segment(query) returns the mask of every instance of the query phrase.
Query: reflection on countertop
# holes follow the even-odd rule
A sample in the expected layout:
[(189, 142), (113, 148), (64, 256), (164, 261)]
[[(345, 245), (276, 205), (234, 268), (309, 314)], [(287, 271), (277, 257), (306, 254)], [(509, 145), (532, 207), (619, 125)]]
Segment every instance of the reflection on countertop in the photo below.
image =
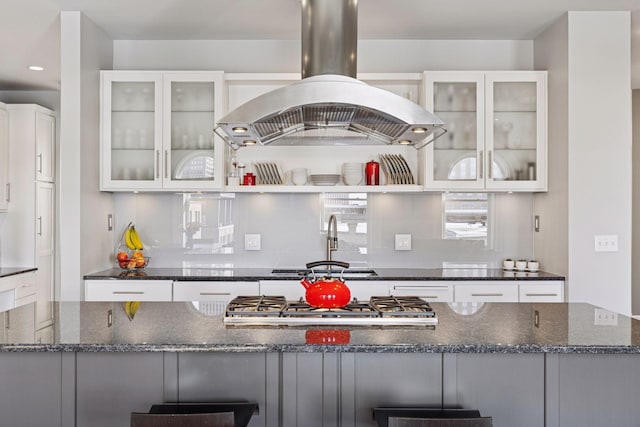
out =
[[(208, 315), (199, 311), (191, 302), (142, 302), (132, 321), (126, 317), (122, 302), (64, 302), (54, 304), (58, 319), (49, 342), (36, 343), (33, 334), (1, 335), (0, 351), (113, 352), (370, 352), (475, 353), (640, 353), (640, 321), (612, 312), (605, 322), (598, 322), (600, 308), (585, 303), (487, 303), (467, 310), (444, 303), (431, 303), (439, 319), (436, 327), (340, 327), (339, 330), (349, 331), (349, 340), (337, 345), (311, 344), (307, 341), (307, 330), (327, 330), (321, 327), (229, 327), (224, 325), (222, 315)], [(13, 327), (19, 328), (18, 311), (26, 311), (22, 308), (8, 311), (13, 317)]]

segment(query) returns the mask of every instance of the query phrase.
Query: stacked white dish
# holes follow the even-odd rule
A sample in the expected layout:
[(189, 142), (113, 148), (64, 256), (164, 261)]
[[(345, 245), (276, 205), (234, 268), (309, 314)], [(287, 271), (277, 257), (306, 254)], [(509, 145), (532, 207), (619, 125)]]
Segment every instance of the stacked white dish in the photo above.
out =
[(309, 175), (308, 178), (310, 183), (314, 185), (318, 185), (331, 186), (336, 185), (340, 180), (340, 174), (316, 174), (314, 175)]
[(355, 162), (351, 163), (344, 163), (342, 166), (342, 179), (345, 185), (357, 185), (361, 184), (363, 177), (363, 163), (358, 163)]

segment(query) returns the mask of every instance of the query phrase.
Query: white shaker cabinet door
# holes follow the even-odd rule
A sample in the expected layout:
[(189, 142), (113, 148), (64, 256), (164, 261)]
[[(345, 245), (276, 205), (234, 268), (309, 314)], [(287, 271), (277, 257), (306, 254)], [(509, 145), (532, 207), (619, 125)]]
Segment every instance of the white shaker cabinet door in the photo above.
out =
[(6, 211), (9, 205), (10, 197), (9, 166), (9, 150), (8, 127), (8, 114), (4, 105), (5, 104), (0, 103), (0, 212)]
[(40, 112), (36, 112), (36, 180), (46, 182), (54, 182), (55, 172), (55, 118), (51, 115)]

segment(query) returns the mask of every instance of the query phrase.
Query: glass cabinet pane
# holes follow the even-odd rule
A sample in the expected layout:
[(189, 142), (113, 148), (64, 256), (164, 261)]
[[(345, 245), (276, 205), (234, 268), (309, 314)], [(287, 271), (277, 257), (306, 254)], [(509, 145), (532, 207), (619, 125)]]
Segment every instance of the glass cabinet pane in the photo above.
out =
[(495, 82), (493, 88), (493, 137), (494, 159), (492, 159), (492, 173), (491, 178), (495, 181), (501, 180), (532, 181), (536, 180), (537, 170), (536, 162), (538, 137), (537, 132), (537, 82)]
[(115, 181), (154, 181), (154, 136), (155, 100), (154, 82), (113, 82), (111, 88), (111, 179)]
[(447, 133), (434, 141), (433, 153), (434, 159), (434, 180), (438, 181), (447, 180), (476, 180), (478, 172), (477, 167), (477, 148), (478, 144), (477, 135), (478, 112), (476, 108), (477, 104), (477, 84), (473, 82), (435, 82), (434, 87), (434, 114), (446, 123)]
[(170, 144), (171, 154), (171, 180), (214, 180), (214, 134), (212, 130), (215, 122), (215, 86), (213, 82), (186, 82), (172, 81), (171, 86), (171, 140)]

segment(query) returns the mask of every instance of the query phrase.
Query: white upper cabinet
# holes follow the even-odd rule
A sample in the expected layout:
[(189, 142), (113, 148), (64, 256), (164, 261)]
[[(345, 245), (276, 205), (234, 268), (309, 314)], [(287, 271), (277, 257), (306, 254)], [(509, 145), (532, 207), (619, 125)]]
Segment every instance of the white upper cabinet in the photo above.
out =
[(55, 178), (55, 118), (50, 114), (36, 111), (36, 180), (43, 182), (54, 182)]
[(159, 190), (219, 190), (223, 187), (224, 166), (223, 157), (224, 149), (222, 141), (214, 136), (213, 129), (223, 110), (222, 98), (223, 72), (155, 72), (103, 71), (101, 75), (102, 83), (102, 128), (101, 189), (110, 191)]
[(4, 104), (0, 103), (0, 212), (7, 210), (9, 206), (10, 196), (9, 169), (9, 151), (8, 128), (8, 114)]
[(425, 107), (445, 122), (448, 132), (427, 146), (425, 156), (425, 190), (496, 191), (547, 191), (547, 73), (543, 71), (503, 71), (497, 72), (424, 72)]

